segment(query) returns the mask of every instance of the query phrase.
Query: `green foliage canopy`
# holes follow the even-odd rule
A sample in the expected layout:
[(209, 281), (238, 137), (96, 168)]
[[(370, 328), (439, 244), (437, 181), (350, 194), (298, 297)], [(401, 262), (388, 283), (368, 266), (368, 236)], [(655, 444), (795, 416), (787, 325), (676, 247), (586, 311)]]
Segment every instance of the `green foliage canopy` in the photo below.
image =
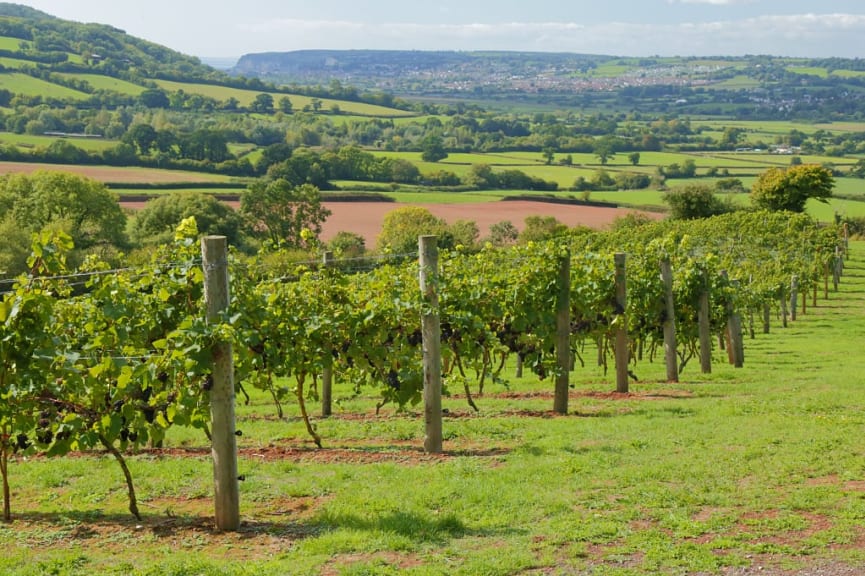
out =
[(823, 166), (804, 164), (783, 169), (779, 168), (772, 168), (761, 174), (752, 186), (751, 197), (753, 204), (759, 208), (777, 211), (784, 210), (795, 212), (803, 212), (808, 200), (812, 198), (825, 203), (831, 197), (835, 182), (831, 171)]
[(126, 217), (117, 201), (117, 197), (100, 182), (77, 175), (59, 172), (37, 171), (31, 175), (17, 174), (0, 177), (0, 219), (11, 218), (20, 229), (35, 232), (47, 227), (51, 227), (63, 230), (70, 235), (76, 247), (85, 250), (98, 245), (126, 246), (127, 242), (125, 234)]
[(176, 192), (153, 199), (130, 220), (129, 234), (132, 241), (141, 245), (158, 245), (170, 243), (174, 237), (175, 230), (184, 218), (194, 217), (200, 233), (225, 235), (230, 245), (239, 245), (242, 225), (242, 220), (239, 214), (227, 205), (210, 195), (198, 192)]
[(251, 236), (265, 236), (274, 246), (299, 247), (309, 247), (310, 243), (316, 240), (321, 232), (322, 225), (331, 212), (321, 204), (321, 196), (318, 188), (310, 184), (295, 185), (284, 179), (279, 178), (271, 181), (258, 181), (251, 185), (241, 197), (240, 211), (246, 222), (247, 228)]

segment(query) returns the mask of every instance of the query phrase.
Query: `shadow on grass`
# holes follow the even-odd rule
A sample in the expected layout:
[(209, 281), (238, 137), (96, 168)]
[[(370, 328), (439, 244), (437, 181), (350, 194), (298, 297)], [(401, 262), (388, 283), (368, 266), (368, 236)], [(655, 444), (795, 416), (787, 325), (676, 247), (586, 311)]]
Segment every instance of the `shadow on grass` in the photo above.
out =
[(436, 518), (411, 512), (392, 511), (377, 515), (363, 516), (356, 514), (349, 514), (325, 512), (313, 520), (318, 529), (326, 531), (343, 529), (359, 531), (390, 533), (408, 537), (417, 542), (442, 546), (447, 544), (449, 540), (469, 536), (501, 536), (526, 532), (518, 528), (484, 529), (479, 530), (468, 528), (456, 515), (448, 514)]
[(14, 515), (12, 523), (3, 525), (24, 533), (31, 529), (35, 540), (46, 540), (61, 539), (67, 542), (107, 539), (115, 538), (119, 531), (152, 535), (158, 538), (172, 538), (194, 534), (215, 537), (234, 534), (245, 540), (266, 536), (283, 539), (296, 540), (320, 534), (321, 527), (299, 522), (274, 522), (255, 520), (242, 520), (237, 532), (222, 532), (216, 529), (215, 517), (182, 514), (174, 515), (144, 515), (141, 521), (128, 514), (107, 514), (96, 511), (71, 512), (35, 513), (26, 512)]

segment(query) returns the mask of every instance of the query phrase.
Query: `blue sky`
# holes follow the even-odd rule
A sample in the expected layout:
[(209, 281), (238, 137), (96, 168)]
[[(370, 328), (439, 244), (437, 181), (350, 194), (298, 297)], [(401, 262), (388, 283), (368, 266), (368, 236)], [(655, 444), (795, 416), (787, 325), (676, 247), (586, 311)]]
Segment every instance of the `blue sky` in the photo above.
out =
[(418, 2), (411, 0), (247, 0), (243, 2), (216, 0), (18, 0), (22, 3), (62, 18), (108, 24), (182, 52), (202, 57), (236, 57), (246, 53), (305, 49), (508, 50), (559, 51), (636, 56), (661, 55), (729, 55), (756, 54), (821, 57), (865, 57), (865, 2), (858, 0), (532, 0), (473, 1), (441, 0)]

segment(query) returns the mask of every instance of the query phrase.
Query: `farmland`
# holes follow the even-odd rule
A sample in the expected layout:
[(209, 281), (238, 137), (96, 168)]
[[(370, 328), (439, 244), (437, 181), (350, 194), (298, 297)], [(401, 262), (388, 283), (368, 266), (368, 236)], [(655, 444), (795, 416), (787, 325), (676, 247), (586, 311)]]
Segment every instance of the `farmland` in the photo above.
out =
[[(157, 83), (163, 88), (170, 91), (182, 90), (187, 93), (198, 94), (219, 100), (227, 100), (234, 97), (242, 106), (248, 106), (262, 91), (246, 90), (228, 87), (190, 83), (181, 83), (165, 80), (158, 80)], [(368, 104), (338, 101), (327, 99), (321, 99), (322, 110), (329, 111), (333, 105), (337, 105), (341, 112), (358, 115), (366, 117), (370, 116), (391, 117), (411, 116), (413, 114), (407, 112)], [(312, 98), (301, 95), (272, 93), (276, 101), (284, 95), (291, 100), (292, 106), (299, 110), (312, 105)]]
[[(516, 377), (513, 363), (475, 399), (481, 411), (472, 412), (458, 386), (444, 400), (445, 453), (439, 455), (422, 453), (423, 419), (416, 409), (374, 408), (382, 397), (365, 387), (358, 395), (346, 381), (337, 385), (334, 416), (313, 419), (325, 448), (315, 449), (294, 407), (286, 419), (275, 419), (270, 394), (250, 388), (250, 403), (238, 407), (243, 524), (237, 534), (213, 532), (211, 468), (201, 431), (171, 427), (163, 450), (142, 449), (127, 456), (141, 493), (142, 520), (127, 518), (119, 474), (108, 459), (80, 453), (60, 461), (41, 457), (13, 459), (16, 523), (0, 529), (0, 539), (9, 548), (0, 565), (8, 575), (31, 574), (34, 567), (62, 574), (107, 573), (300, 574), (340, 571), (474, 574), (482, 571), (505, 574), (534, 570), (601, 571), (612, 574), (722, 574), (727, 570), (842, 569), (862, 563), (861, 436), (855, 431), (863, 425), (855, 335), (862, 321), (863, 243), (854, 243), (840, 289), (785, 327), (773, 316), (771, 333), (748, 339), (745, 367), (736, 370), (727, 364), (725, 351), (714, 350), (712, 374), (702, 374), (691, 364), (678, 383), (667, 383), (662, 362), (640, 361), (629, 394), (614, 394), (614, 377), (593, 361), (597, 355), (591, 342), (579, 351), (586, 364), (572, 372), (569, 415), (550, 412), (552, 383), (530, 376)], [(318, 401), (308, 398), (309, 411), (318, 414)], [(813, 341), (827, 344), (816, 355)], [(516, 259), (512, 267), (535, 265)]]

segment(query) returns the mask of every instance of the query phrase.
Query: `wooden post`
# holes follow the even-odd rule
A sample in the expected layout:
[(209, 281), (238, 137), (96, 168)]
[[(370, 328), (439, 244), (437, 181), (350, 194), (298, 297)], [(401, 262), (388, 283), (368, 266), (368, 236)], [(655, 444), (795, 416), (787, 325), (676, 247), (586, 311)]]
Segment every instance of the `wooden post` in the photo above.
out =
[(616, 370), (617, 392), (624, 393), (629, 393), (628, 367), (629, 361), (628, 335), (626, 309), (627, 305), (626, 270), (626, 253), (617, 253), (614, 255), (615, 269), (616, 312), (620, 317), (615, 336), (615, 356)]
[(770, 325), (771, 311), (769, 303), (763, 303), (763, 334), (770, 334)]
[(791, 278), (790, 293), (790, 318), (793, 322), (797, 320), (797, 313), (798, 291), (799, 285), (798, 276), (794, 274)]
[(782, 323), (782, 327), (786, 328), (788, 325), (788, 313), (786, 296), (782, 285), (781, 290), (780, 300)]
[(830, 267), (828, 263), (824, 267), (824, 300), (829, 300), (829, 285)]
[(801, 301), (802, 299), (801, 307), (801, 311), (802, 315), (807, 315), (807, 305), (808, 289), (807, 285), (801, 288)]
[(702, 270), (703, 282), (703, 287), (699, 299), (698, 319), (700, 350), (701, 370), (703, 374), (707, 374), (711, 373), (711, 354), (712, 348), (710, 318), (710, 297), (708, 283), (708, 274), (706, 270)]
[(515, 378), (523, 378), (523, 358), (521, 354), (517, 352), (516, 357)]
[[(235, 431), (235, 391), (232, 346), (230, 342), (215, 342), (212, 348), (213, 363), (212, 372), (212, 387), (210, 391), (212, 450), (215, 491), (215, 502), (216, 529), (222, 531), (237, 531), (240, 525), (237, 450)], [(207, 236), (202, 239), (202, 255), (205, 285), (204, 292), (207, 323), (218, 322), (229, 305), (229, 280), (227, 264), (227, 241), (225, 236)]]
[(815, 280), (813, 284), (812, 306), (812, 307), (816, 308), (818, 305), (818, 290), (817, 281)]
[[(726, 304), (727, 320), (727, 327), (726, 332), (728, 343), (727, 349), (729, 362), (737, 368), (742, 367), (744, 362), (744, 345), (742, 331), (742, 320), (741, 315), (737, 312), (731, 298)], [(738, 282), (733, 280), (730, 284), (735, 292), (738, 288)], [(721, 276), (726, 280), (728, 277), (727, 270), (721, 271)]]
[(562, 414), (568, 414), (569, 377), (571, 357), (570, 348), (570, 254), (567, 250), (559, 259), (559, 270), (557, 284), (556, 311), (556, 341), (557, 372), (556, 376), (553, 411)]
[(840, 247), (836, 246), (835, 251), (833, 278), (834, 289), (837, 293), (838, 287), (842, 273), (843, 265), (843, 260), (841, 256)]
[[(744, 343), (742, 329), (742, 319), (741, 315), (735, 308), (731, 302), (728, 302), (728, 309), (729, 316), (728, 323), (728, 327), (730, 338), (730, 347), (732, 354), (732, 364), (737, 368), (741, 368), (744, 363)], [(738, 289), (738, 281), (733, 281), (732, 283), (734, 290)]]
[(673, 291), (673, 275), (670, 259), (664, 258), (660, 264), (660, 269), (661, 277), (664, 289), (665, 315), (663, 326), (665, 358), (666, 368), (666, 376), (668, 382), (679, 382), (677, 348), (677, 339), (675, 319), (675, 311)]
[[(323, 360), (324, 366), (322, 373), (321, 408), (322, 417), (329, 417), (332, 413), (332, 392), (333, 372), (332, 368), (333, 362), (333, 357), (330, 349), (325, 351), (326, 356)], [(323, 266), (327, 268), (333, 265), (333, 251), (325, 251), (323, 255)]]
[(438, 253), (436, 236), (419, 236), (420, 288), (423, 300), (422, 322), (423, 374), (423, 392), (425, 423), (425, 431), (424, 448), (427, 453), (441, 453), (443, 440), (442, 415), (441, 342), (438, 291)]

